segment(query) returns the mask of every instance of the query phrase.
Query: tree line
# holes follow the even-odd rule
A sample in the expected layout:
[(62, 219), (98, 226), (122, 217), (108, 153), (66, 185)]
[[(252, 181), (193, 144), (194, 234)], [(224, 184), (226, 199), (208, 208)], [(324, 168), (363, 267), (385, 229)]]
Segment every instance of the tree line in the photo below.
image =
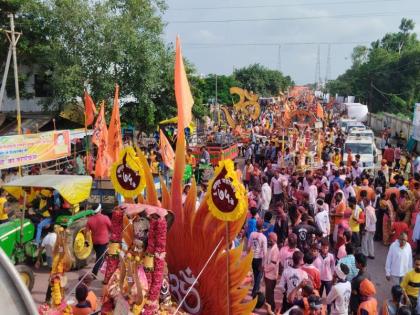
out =
[(359, 101), (368, 105), (370, 111), (375, 112), (383, 111), (411, 116), (416, 102), (420, 102), (420, 43), (414, 31), (415, 25), (413, 20), (403, 18), (397, 32), (389, 33), (372, 43), (369, 47), (363, 46), (355, 47), (352, 54), (352, 67), (335, 80), (328, 82), (326, 88), (331, 94), (348, 95), (354, 95)]
[[(23, 32), (18, 44), (18, 60), (20, 68), (27, 66), (29, 73), (21, 73), (19, 80), (23, 85), (32, 72), (42, 84), (46, 97), (43, 105), (46, 111), (58, 111), (81, 96), (86, 85), (95, 101), (107, 100), (107, 110), (111, 111), (114, 83), (120, 84), (121, 98), (127, 97), (128, 101), (121, 108), (122, 122), (131, 124), (143, 130), (152, 130), (159, 121), (176, 115), (176, 110), (173, 86), (174, 54), (174, 46), (163, 43), (162, 36), (165, 25), (161, 18), (167, 7), (164, 0), (105, 0), (101, 1), (81, 0), (0, 0), (0, 29), (10, 29), (8, 13), (12, 11), (15, 15), (16, 31)], [(232, 86), (239, 86), (251, 90), (264, 96), (276, 95), (293, 83), (292, 79), (278, 71), (272, 70), (258, 64), (235, 70), (233, 74), (218, 76), (218, 103), (232, 104), (232, 100), (228, 90)], [(215, 75), (199, 76), (194, 65), (186, 60), (186, 65), (195, 102), (193, 112), (198, 118), (209, 112), (207, 103), (215, 98)], [(10, 42), (2, 35), (0, 42), (0, 58), (3, 69)], [(8, 94), (14, 94), (12, 71), (9, 71)], [(34, 97), (23, 91), (21, 97)]]

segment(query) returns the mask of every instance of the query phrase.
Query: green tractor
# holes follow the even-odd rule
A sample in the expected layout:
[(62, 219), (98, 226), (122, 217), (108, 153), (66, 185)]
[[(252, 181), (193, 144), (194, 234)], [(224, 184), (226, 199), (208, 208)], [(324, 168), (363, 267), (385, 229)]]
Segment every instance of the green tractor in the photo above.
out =
[[(69, 246), (72, 256), (74, 269), (79, 269), (85, 266), (93, 248), (92, 240), (86, 237), (85, 228), (86, 230), (87, 217), (94, 214), (94, 210), (88, 210), (78, 211), (78, 205), (89, 198), (92, 182), (92, 178), (88, 176), (64, 175), (36, 175), (32, 176), (26, 176), (6, 184), (2, 187), (17, 199), (23, 198), (25, 204), (32, 189), (49, 189), (57, 191), (72, 207), (72, 214), (59, 216), (56, 219), (54, 224), (64, 227), (67, 230)], [(28, 289), (31, 290), (34, 284), (34, 275), (32, 269), (27, 263), (33, 263), (37, 256), (37, 246), (34, 242), (36, 229), (35, 224), (29, 219), (25, 217), (25, 209), (13, 219), (6, 223), (0, 225), (0, 246), (16, 267)]]

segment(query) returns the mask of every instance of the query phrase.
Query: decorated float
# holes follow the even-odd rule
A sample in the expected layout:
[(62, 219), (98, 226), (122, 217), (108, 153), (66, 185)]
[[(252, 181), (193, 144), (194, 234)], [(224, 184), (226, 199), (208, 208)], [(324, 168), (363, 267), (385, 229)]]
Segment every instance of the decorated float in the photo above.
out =
[(181, 201), (182, 187), (182, 178), (185, 165), (185, 147), (184, 134), (181, 133), (176, 152), (176, 159), (171, 192), (161, 179), (162, 199), (159, 200), (153, 181), (153, 177), (145, 156), (138, 148), (127, 147), (121, 153), (120, 161), (114, 164), (111, 171), (111, 180), (116, 191), (124, 196), (127, 202), (115, 208), (112, 215), (112, 232), (106, 258), (105, 286), (102, 310), (102, 314), (113, 314), (121, 309), (137, 314), (249, 314), (255, 306), (255, 301), (244, 303), (249, 287), (241, 285), (250, 268), (252, 256), (241, 257), (243, 246), (230, 250), (231, 241), (237, 234), (245, 221), (247, 205), (245, 189), (237, 178), (231, 159), (219, 162), (215, 175), (210, 184), (206, 196), (197, 210), (196, 199), (197, 189), (194, 181), (183, 206)]

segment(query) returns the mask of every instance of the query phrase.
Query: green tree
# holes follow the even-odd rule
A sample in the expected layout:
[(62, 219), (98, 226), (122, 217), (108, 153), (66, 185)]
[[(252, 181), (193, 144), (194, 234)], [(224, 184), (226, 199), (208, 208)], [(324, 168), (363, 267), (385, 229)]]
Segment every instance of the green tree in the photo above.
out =
[(233, 75), (235, 80), (239, 82), (239, 87), (241, 87), (258, 94), (261, 96), (277, 96), (281, 92), (286, 90), (290, 86), (294, 84), (289, 76), (284, 76), (280, 71), (274, 70), (269, 69), (259, 64), (255, 64), (239, 69), (235, 69)]
[(329, 82), (327, 86), (328, 91), (333, 94), (348, 95), (354, 95), (362, 102), (367, 102), (370, 110), (374, 112), (379, 111), (399, 112), (405, 115), (411, 115), (413, 110), (414, 103), (420, 101), (420, 92), (418, 83), (420, 76), (420, 42), (413, 31), (415, 25), (412, 20), (402, 19), (398, 32), (385, 34), (384, 37), (372, 43), (370, 47), (357, 46), (354, 50), (352, 56), (353, 63), (351, 68), (341, 75), (335, 80)]

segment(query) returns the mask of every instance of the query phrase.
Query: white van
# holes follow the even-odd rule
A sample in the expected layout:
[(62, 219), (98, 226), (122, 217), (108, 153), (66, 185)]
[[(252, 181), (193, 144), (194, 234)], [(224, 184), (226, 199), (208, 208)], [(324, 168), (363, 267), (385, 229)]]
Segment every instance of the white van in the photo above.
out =
[(358, 122), (354, 119), (341, 118), (339, 121), (339, 125), (343, 133), (344, 132), (345, 132), (347, 128), (347, 125), (350, 123), (354, 123)]
[(345, 142), (344, 146), (343, 157), (343, 161), (347, 161), (347, 152), (350, 148), (354, 159), (355, 159), (355, 155), (359, 154), (360, 156), (361, 166), (362, 170), (365, 169), (370, 169), (374, 170), (375, 166), (377, 162), (377, 151), (374, 139), (366, 136), (348, 136)]
[(349, 136), (362, 137), (368, 137), (372, 139), (375, 139), (374, 132), (370, 129), (361, 128), (357, 127), (351, 127), (349, 131)]
[(348, 122), (346, 126), (345, 132), (348, 133), (350, 133), (350, 131), (352, 128), (365, 129), (366, 129), (366, 127), (363, 123), (359, 122), (351, 121), (353, 122)]

